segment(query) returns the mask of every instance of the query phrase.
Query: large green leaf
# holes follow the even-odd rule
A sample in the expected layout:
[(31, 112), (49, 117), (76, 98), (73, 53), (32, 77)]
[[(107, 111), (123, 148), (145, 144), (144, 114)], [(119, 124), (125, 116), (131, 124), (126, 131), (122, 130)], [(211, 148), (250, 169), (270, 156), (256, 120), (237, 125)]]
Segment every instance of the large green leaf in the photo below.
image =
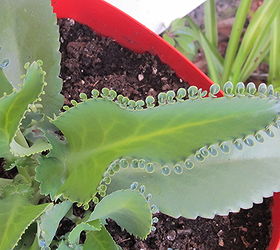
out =
[[(180, 162), (178, 164), (167, 166), (161, 166), (154, 171), (153, 174), (147, 173), (144, 169), (131, 167), (126, 169), (123, 169), (112, 178), (112, 182), (108, 187), (110, 192), (123, 188), (128, 188), (133, 181), (145, 186), (146, 191), (152, 194), (152, 202), (156, 204), (161, 212), (165, 213), (174, 217), (182, 216), (193, 219), (199, 216), (207, 218), (213, 218), (215, 214), (222, 215), (226, 215), (230, 212), (238, 212), (240, 208), (251, 208), (254, 203), (261, 203), (264, 197), (269, 197), (275, 192), (280, 192), (280, 156), (279, 152), (280, 144), (280, 129), (272, 128), (273, 137), (268, 136), (264, 131), (258, 133), (264, 139), (263, 143), (260, 136), (258, 141), (253, 136), (247, 141), (240, 141), (243, 148), (241, 151), (229, 140), (226, 145), (229, 147), (229, 153), (225, 153), (221, 150), (220, 146), (216, 144), (211, 147), (211, 151), (205, 150), (209, 154), (203, 161), (199, 160), (193, 155), (189, 157), (187, 163), (192, 162), (193, 168), (189, 169), (190, 165)], [(167, 171), (163, 171), (163, 167), (170, 167), (170, 175), (164, 175)], [(175, 167), (183, 170), (176, 173)], [(217, 156), (213, 157), (212, 152), (217, 152)]]
[(0, 47), (2, 47), (1, 55), (9, 60), (9, 64), (4, 70), (7, 77), (14, 87), (17, 88), (20, 81), (20, 76), (25, 73), (23, 66), (27, 62), (39, 60), (43, 60), (46, 72), (47, 72), (46, 81), (48, 85), (46, 88), (46, 95), (42, 97), (42, 103), (46, 114), (50, 115), (54, 112), (58, 111), (64, 101), (59, 93), (62, 85), (61, 81), (58, 77), (60, 68), (59, 37), (58, 28), (56, 24), (56, 18), (52, 11), (49, 0), (38, 1), (36, 0), (2, 0), (0, 11)]
[(135, 235), (143, 239), (150, 233), (151, 229), (152, 220), (152, 216), (150, 208), (148, 203), (144, 196), (140, 193), (136, 191), (128, 190), (120, 190), (115, 192), (114, 192), (102, 199), (100, 203), (97, 204), (94, 210), (88, 220), (89, 221), (100, 219), (105, 219), (110, 218), (114, 220), (118, 225), (125, 229), (131, 234)]
[[(90, 99), (69, 110), (52, 122), (63, 132), (67, 140), (64, 153), (53, 156), (42, 158), (41, 164), (37, 169), (37, 180), (43, 184), (48, 177), (48, 187), (42, 186), (45, 194), (50, 193), (57, 195), (62, 194), (72, 200), (87, 203), (95, 194), (107, 168), (114, 160), (123, 157), (130, 157), (163, 164), (170, 164), (176, 162), (183, 161), (195, 152), (205, 146), (249, 135), (270, 125), (276, 118), (280, 109), (278, 99), (270, 97), (262, 97), (262, 88), (259, 96), (244, 96), (216, 98), (193, 99), (143, 110), (132, 110), (120, 108), (118, 104), (104, 98)], [(50, 169), (55, 172), (49, 174)], [(195, 89), (191, 88), (190, 93)]]
[(43, 87), (44, 83), (44, 72), (38, 62), (33, 62), (28, 68), (25, 76), (23, 82), (23, 86), (18, 90), (13, 92), (9, 95), (3, 96), (0, 100), (0, 157), (4, 157), (10, 155), (10, 144), (16, 133), (19, 127), (19, 125), (29, 107), (29, 105), (36, 101), (42, 92)]
[(19, 194), (14, 194), (0, 200), (0, 233), (1, 231), (0, 238), (0, 249), (13, 249), (27, 228), (40, 214), (44, 212), (48, 204), (36, 205), (31, 204), (28, 200)]
[(87, 235), (87, 236), (83, 249), (86, 250), (93, 250), (91, 249), (98, 250), (118, 250), (122, 249), (118, 246), (116, 244), (113, 239), (104, 226), (103, 226), (101, 230), (99, 231), (89, 232)]

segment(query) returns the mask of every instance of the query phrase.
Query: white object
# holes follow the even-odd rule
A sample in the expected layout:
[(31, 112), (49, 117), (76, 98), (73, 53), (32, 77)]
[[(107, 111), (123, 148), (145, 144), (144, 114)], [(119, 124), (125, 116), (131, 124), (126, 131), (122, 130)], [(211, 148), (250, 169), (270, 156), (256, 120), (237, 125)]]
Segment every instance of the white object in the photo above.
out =
[(173, 0), (169, 1), (165, 0), (104, 0), (111, 4), (123, 11), (144, 25), (158, 34), (164, 31), (174, 19), (182, 17), (189, 13), (201, 4), (207, 0)]

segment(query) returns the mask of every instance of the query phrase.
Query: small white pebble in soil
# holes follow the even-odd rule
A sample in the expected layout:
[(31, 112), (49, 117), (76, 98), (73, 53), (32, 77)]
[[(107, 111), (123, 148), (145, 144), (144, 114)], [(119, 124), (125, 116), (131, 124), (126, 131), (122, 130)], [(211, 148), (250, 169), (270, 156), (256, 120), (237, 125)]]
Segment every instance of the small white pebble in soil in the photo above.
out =
[(153, 74), (157, 74), (157, 68), (153, 67), (152, 68), (152, 72)]
[(218, 238), (219, 237), (223, 235), (223, 230), (220, 230), (217, 234)]
[(223, 247), (224, 246), (224, 242), (222, 238), (219, 238), (219, 244), (218, 242), (219, 246)]
[(141, 81), (144, 79), (144, 75), (142, 74), (138, 74), (138, 80)]
[(175, 240), (176, 236), (176, 232), (174, 230), (170, 230), (168, 233), (167, 238), (168, 240), (173, 241)]
[(75, 24), (75, 20), (73, 19), (68, 18), (70, 19), (68, 19), (69, 21), (70, 26), (73, 26)]

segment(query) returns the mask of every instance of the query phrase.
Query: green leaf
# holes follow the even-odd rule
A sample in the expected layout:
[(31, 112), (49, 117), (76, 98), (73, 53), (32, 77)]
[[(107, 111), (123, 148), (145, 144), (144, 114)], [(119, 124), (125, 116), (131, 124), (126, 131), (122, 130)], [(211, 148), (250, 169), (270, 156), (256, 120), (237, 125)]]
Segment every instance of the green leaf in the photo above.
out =
[(199, 43), (200, 45), (203, 49), (206, 59), (209, 73), (211, 80), (217, 83), (220, 82), (221, 77), (223, 72), (223, 65), (224, 61), (216, 47), (213, 46), (205, 36), (198, 26), (198, 25), (194, 23), (192, 19), (189, 17), (185, 17), (188, 22), (194, 34), (194, 36)]
[(222, 83), (223, 85), (229, 78), (231, 73), (231, 69), (235, 59), (239, 44), (241, 36), (243, 31), (243, 27), (247, 18), (247, 15), (250, 9), (251, 4), (252, 0), (241, 0), (239, 7), (238, 7), (234, 23), (232, 27), (232, 29), (231, 33), (226, 52), (224, 63), (224, 70), (223, 74)]
[(61, 241), (57, 249), (58, 250), (85, 250), (85, 248), (81, 245), (73, 245), (70, 247), (67, 245), (65, 241)]
[(36, 232), (37, 234), (37, 223), (32, 223), (25, 232), (22, 236), (21, 240), (18, 243), (14, 250), (39, 250), (41, 249), (38, 244), (37, 241)]
[(22, 235), (28, 227), (36, 218), (42, 214), (49, 204), (35, 205), (32, 204), (26, 199), (19, 194), (14, 194), (16, 195), (11, 195), (5, 198), (0, 200), (0, 232), (1, 230), (0, 239), (0, 249), (13, 249), (16, 245)]
[(262, 61), (263, 63), (264, 58), (268, 55), (270, 47), (271, 40), (270, 33), (271, 33), (270, 29), (266, 29), (263, 33), (263, 35), (259, 41), (259, 42), (255, 44), (245, 61), (239, 76), (237, 80), (237, 82), (242, 81), (246, 81), (250, 76), (257, 68)]
[(9, 94), (11, 93), (13, 89), (12, 86), (7, 79), (2, 69), (0, 67), (0, 97), (1, 97), (5, 94), (3, 93)]
[(35, 141), (35, 143), (30, 147), (25, 147), (19, 144), (14, 140), (11, 142), (10, 146), (11, 150), (10, 150), (13, 154), (13, 155), (21, 157), (28, 156), (48, 150), (52, 149), (51, 148), (51, 144), (41, 139), (39, 139)]
[(249, 135), (270, 125), (277, 118), (280, 107), (277, 99), (265, 97), (237, 96), (239, 97), (207, 98), (179, 102), (148, 109), (134, 111), (130, 109), (120, 108), (118, 104), (103, 98), (91, 99), (77, 105), (57, 118), (53, 122), (63, 133), (67, 140), (64, 153), (52, 153), (57, 155), (53, 157), (52, 155), (42, 158), (41, 163), (37, 168), (37, 174), (36, 179), (40, 182), (45, 194), (58, 195), (62, 194), (74, 201), (86, 203), (94, 196), (106, 170), (113, 161), (122, 157), (130, 157), (158, 163), (163, 165), (183, 161), (195, 152), (205, 146)]
[[(259, 9), (255, 13), (246, 31), (241, 44), (238, 52), (235, 59), (232, 69), (233, 74), (232, 79), (233, 82), (236, 83), (239, 81), (240, 74), (243, 68), (245, 67), (244, 64), (251, 51), (253, 50), (255, 46), (260, 44), (263, 39), (265, 38), (268, 31), (271, 27), (271, 24), (279, 10), (280, 6), (280, 1), (276, 0), (271, 0), (269, 1), (265, 1)], [(249, 63), (253, 63), (251, 60)]]
[[(12, 92), (13, 88), (9, 81), (7, 79), (3, 71), (3, 68), (7, 67), (7, 66), (9, 62), (7, 59), (4, 59), (2, 62), (0, 58), (0, 97), (1, 97), (5, 94), (3, 93), (10, 94)], [(0, 49), (1, 51), (1, 46)]]
[(36, 101), (42, 92), (44, 81), (44, 72), (38, 63), (39, 62), (34, 62), (27, 70), (26, 74), (23, 81), (23, 86), (19, 90), (14, 92), (9, 95), (5, 96), (0, 99), (0, 157), (9, 156), (10, 152), (10, 144), (15, 135), (18, 130), (19, 125), (25, 114), (30, 104)]
[(218, 44), (218, 38), (217, 23), (216, 8), (215, 4), (215, 0), (207, 0), (204, 4), (204, 15), (205, 33), (207, 38), (212, 45), (217, 48)]
[(147, 237), (151, 230), (152, 216), (150, 208), (148, 203), (142, 194), (136, 191), (128, 190), (120, 190), (110, 194), (102, 199), (100, 203), (98, 203), (87, 221), (91, 221), (99, 219), (105, 219), (110, 218), (114, 220), (119, 226), (125, 229), (130, 233), (143, 239)]
[(14, 87), (17, 88), (21, 77), (25, 72), (23, 65), (28, 62), (40, 60), (44, 61), (44, 67), (47, 73), (46, 80), (48, 84), (46, 88), (46, 93), (42, 98), (42, 103), (44, 107), (44, 111), (47, 115), (51, 115), (59, 110), (63, 103), (63, 99), (59, 92), (62, 86), (62, 82), (58, 77), (60, 69), (59, 36), (58, 27), (56, 24), (56, 16), (52, 12), (52, 8), (49, 1), (25, 0), (2, 0), (0, 12), (0, 46), (2, 50), (3, 57), (9, 59), (9, 65), (4, 70), (7, 77)]
[(87, 233), (87, 237), (83, 248), (85, 250), (92, 250), (90, 249), (99, 250), (118, 250), (122, 249), (118, 246), (116, 244), (113, 239), (104, 226), (103, 226), (101, 230)]
[(101, 230), (101, 224), (100, 220), (94, 220), (96, 221), (87, 222), (83, 222), (77, 225), (70, 233), (68, 237), (68, 240), (70, 244), (77, 244), (79, 243), (80, 235), (82, 231), (97, 231)]
[(13, 179), (10, 179), (0, 178), (0, 188), (2, 188), (10, 184), (11, 184), (12, 180)]
[(273, 87), (279, 88), (280, 86), (280, 62), (279, 58), (280, 52), (280, 13), (278, 12), (272, 25), (272, 28), (271, 37), (272, 35), (270, 47), (269, 64), (269, 82), (275, 86)]
[(194, 60), (195, 57), (197, 53), (197, 49), (193, 41), (188, 41), (184, 38), (178, 37), (180, 38), (176, 38), (176, 49), (180, 51), (183, 54), (189, 58), (187, 59)]
[(173, 38), (171, 37), (166, 33), (163, 34), (163, 39), (173, 46), (175, 46), (175, 42)]
[(48, 208), (40, 218), (38, 225), (39, 235), (39, 239), (44, 242), (45, 245), (48, 246), (50, 245), (57, 230), (59, 224), (61, 220), (72, 206), (72, 203), (68, 201), (63, 202)]
[[(140, 186), (144, 184), (146, 192), (152, 193), (152, 202), (156, 204), (160, 211), (171, 216), (176, 217), (182, 216), (193, 219), (199, 216), (207, 218), (213, 218), (215, 214), (222, 215), (226, 215), (230, 212), (238, 212), (240, 208), (248, 209), (252, 207), (253, 203), (261, 203), (264, 197), (272, 196), (273, 192), (280, 192), (280, 186), (279, 180), (280, 176), (279, 165), (280, 158), (279, 154), (280, 140), (280, 129), (272, 128), (273, 137), (268, 136), (264, 131), (259, 132), (259, 141), (252, 136), (250, 139), (254, 144), (252, 145), (241, 140), (242, 150), (238, 149), (231, 141), (226, 142), (230, 152), (225, 154), (217, 143), (210, 148), (218, 153), (215, 157), (208, 151), (208, 156), (202, 161), (198, 160), (193, 154), (188, 160), (194, 164), (192, 169), (188, 169), (184, 163), (177, 163), (183, 169), (182, 174), (177, 174), (171, 169), (177, 165), (170, 166), (170, 174), (167, 176), (162, 174), (162, 169), (158, 168), (151, 175), (141, 168), (131, 168), (123, 169), (112, 178), (112, 182), (109, 186), (109, 193), (119, 189), (128, 187), (133, 182), (138, 182)], [(265, 140), (261, 143), (261, 137)]]
[(49, 133), (46, 134), (47, 138), (52, 146), (52, 151), (48, 154), (48, 158), (43, 157), (39, 158), (40, 166), (36, 170), (36, 180), (40, 182), (40, 189), (42, 194), (50, 195), (53, 201), (59, 194), (57, 192), (59, 188), (64, 183), (66, 174), (66, 167), (64, 164), (67, 155), (66, 146), (65, 142), (59, 140), (57, 136), (48, 131)]

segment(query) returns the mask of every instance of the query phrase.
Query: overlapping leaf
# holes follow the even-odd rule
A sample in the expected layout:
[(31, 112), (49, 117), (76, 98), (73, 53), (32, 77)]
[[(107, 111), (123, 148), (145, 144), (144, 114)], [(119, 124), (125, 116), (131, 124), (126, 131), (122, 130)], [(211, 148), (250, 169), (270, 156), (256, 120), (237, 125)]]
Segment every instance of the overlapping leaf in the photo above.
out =
[(72, 205), (72, 203), (68, 201), (65, 201), (61, 203), (56, 205), (55, 205), (47, 210), (45, 212), (40, 218), (38, 225), (39, 233), (39, 237), (40, 241), (43, 241), (45, 246), (49, 246), (50, 245), (57, 230), (59, 224), (62, 219), (68, 211)]
[[(167, 166), (162, 166), (156, 169), (152, 174), (145, 171), (145, 169), (131, 167), (123, 169), (112, 177), (112, 182), (109, 186), (109, 192), (128, 187), (129, 187), (133, 181), (145, 186), (146, 191), (152, 194), (152, 202), (156, 204), (160, 211), (171, 216), (176, 217), (182, 216), (193, 219), (199, 216), (207, 218), (213, 218), (215, 214), (222, 215), (226, 215), (230, 212), (237, 212), (242, 208), (251, 208), (254, 203), (261, 203), (264, 197), (269, 197), (275, 192), (280, 192), (280, 170), (279, 166), (280, 158), (279, 152), (280, 144), (280, 129), (272, 128), (273, 137), (271, 137), (264, 132), (260, 132), (256, 138), (250, 136), (246, 142), (240, 141), (242, 149), (230, 141), (226, 144), (229, 148), (229, 153), (223, 152), (219, 145), (213, 145), (210, 151), (207, 150), (208, 155), (202, 160), (198, 160), (193, 154), (188, 160), (193, 163), (192, 169), (188, 169), (189, 166), (183, 163)], [(178, 173), (175, 169), (176, 165), (182, 168), (182, 172)], [(170, 171), (166, 176), (167, 170), (163, 167), (169, 167)]]
[(31, 204), (25, 197), (19, 194), (14, 194), (0, 200), (0, 232), (1, 230), (0, 239), (0, 249), (13, 249), (21, 237), (21, 236), (27, 228), (46, 208), (49, 204), (35, 205)]
[[(168, 163), (182, 161), (204, 146), (241, 137), (254, 133), (272, 123), (279, 111), (279, 101), (269, 98), (251, 97), (243, 96), (243, 97), (191, 100), (180, 102), (170, 105), (165, 105), (154, 108), (137, 111), (132, 111), (120, 108), (118, 104), (102, 98), (88, 100), (69, 110), (52, 122), (63, 132), (67, 140), (66, 150), (60, 154), (43, 158), (37, 170), (37, 180), (43, 183), (48, 179), (48, 187), (44, 184), (41, 187), (46, 194), (63, 195), (73, 200), (85, 203), (89, 201), (95, 193), (106, 169), (115, 159), (127, 156), (162, 163)], [(57, 173), (50, 175), (50, 171)]]
[(16, 133), (19, 127), (19, 125), (22, 119), (30, 104), (31, 104), (37, 100), (39, 95), (41, 94), (44, 83), (44, 73), (40, 66), (38, 62), (34, 62), (27, 70), (26, 74), (23, 81), (23, 86), (17, 91), (11, 93), (10, 95), (4, 96), (0, 99), (0, 157), (9, 156), (10, 152), (10, 144)]
[(87, 237), (85, 243), (83, 247), (84, 250), (89, 250), (93, 249), (98, 250), (118, 250), (122, 249), (118, 246), (116, 244), (113, 239), (104, 226), (103, 226), (101, 230), (100, 231), (90, 232), (87, 235)]
[(118, 225), (125, 229), (130, 233), (143, 239), (149, 234), (151, 230), (152, 218), (151, 211), (149, 205), (144, 196), (140, 193), (136, 191), (128, 190), (119, 190), (109, 195), (102, 199), (100, 203), (97, 204), (94, 210), (88, 220), (89, 221), (100, 219), (105, 219), (110, 218), (114, 220)]
[(25, 72), (23, 66), (28, 62), (32, 61), (43, 60), (45, 69), (47, 73), (46, 80), (48, 84), (46, 88), (46, 93), (42, 98), (42, 103), (46, 114), (50, 115), (54, 112), (57, 112), (62, 105), (63, 99), (59, 92), (60, 92), (62, 84), (58, 77), (60, 68), (60, 54), (58, 50), (59, 46), (59, 39), (58, 27), (56, 24), (56, 17), (52, 12), (52, 8), (49, 1), (25, 0), (2, 0), (0, 11), (0, 47), (2, 47), (1, 56), (9, 60), (9, 64), (4, 70), (6, 76), (16, 89), (20, 82), (20, 78)]

